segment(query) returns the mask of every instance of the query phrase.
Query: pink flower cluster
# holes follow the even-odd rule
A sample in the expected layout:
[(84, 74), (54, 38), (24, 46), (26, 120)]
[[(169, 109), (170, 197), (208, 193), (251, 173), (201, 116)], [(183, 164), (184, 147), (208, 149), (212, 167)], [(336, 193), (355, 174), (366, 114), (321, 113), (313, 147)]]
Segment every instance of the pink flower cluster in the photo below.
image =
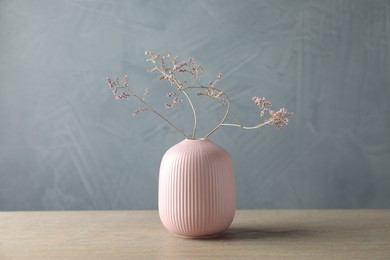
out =
[(197, 64), (197, 63), (194, 59), (190, 58), (186, 61), (178, 62), (177, 57), (172, 56), (169, 54), (162, 56), (158, 54), (153, 53), (153, 52), (149, 50), (144, 53), (150, 58), (146, 60), (154, 63), (154, 68), (150, 69), (149, 72), (155, 72), (157, 71), (161, 73), (160, 80), (165, 80), (169, 81), (171, 85), (175, 85), (179, 91), (183, 91), (186, 81), (179, 80), (178, 74), (182, 73), (186, 73), (191, 74), (191, 77), (198, 78), (201, 73), (204, 69), (204, 67)]
[(147, 109), (144, 108), (139, 108), (135, 110), (132, 115), (134, 116), (134, 117), (143, 112)]
[(222, 78), (222, 73), (219, 73), (217, 76), (216, 80), (214, 82), (210, 81), (206, 90), (202, 91), (198, 91), (197, 94), (199, 96), (206, 96), (219, 100), (224, 104), (226, 103), (226, 100), (221, 98), (224, 94), (224, 92), (217, 89), (216, 85), (217, 85)]
[(283, 122), (286, 125), (288, 125), (288, 120), (287, 116), (290, 116), (294, 114), (291, 112), (286, 112), (288, 111), (284, 108), (279, 109), (281, 110), (275, 112), (272, 110), (270, 110), (271, 120), (271, 124), (277, 126), (275, 127), (281, 128)]
[[(144, 89), (144, 94), (143, 98), (140, 98), (136, 95), (129, 89), (128, 80), (129, 80), (127, 74), (124, 79), (124, 84), (122, 85), (117, 77), (115, 81), (114, 81), (109, 78), (106, 79), (106, 81), (113, 94), (117, 100), (125, 99), (129, 99), (131, 96), (136, 97), (142, 101), (145, 102), (145, 96), (149, 94), (150, 89), (148, 88)], [(133, 112), (133, 116), (136, 116), (141, 113), (147, 110), (145, 109), (147, 108), (138, 108), (137, 110)], [(120, 89), (122, 93), (118, 94), (118, 92)]]
[(165, 104), (165, 108), (169, 109), (174, 107), (174, 106), (182, 103), (182, 100), (181, 100), (176, 97), (174, 97), (171, 103), (167, 104)]
[(268, 101), (265, 100), (265, 97), (261, 98), (254, 96), (252, 99), (259, 108), (260, 108), (261, 112), (260, 117), (264, 117), (266, 113), (270, 111), (269, 108), (270, 107), (272, 106), (272, 103)]
[[(126, 74), (125, 79), (123, 87), (117, 77), (115, 81), (114, 81), (109, 78), (106, 79), (106, 81), (108, 85), (112, 91), (113, 94), (117, 100), (122, 99), (128, 99), (130, 96), (131, 95), (127, 93), (124, 91), (128, 90), (128, 77)], [(118, 90), (124, 90), (119, 94), (118, 95)]]
[(252, 99), (255, 103), (260, 109), (260, 117), (263, 118), (267, 113), (271, 116), (270, 117), (265, 123), (266, 124), (273, 125), (277, 127), (277, 128), (281, 128), (282, 127), (282, 123), (286, 125), (288, 125), (288, 116), (292, 116), (293, 114), (292, 112), (288, 112), (285, 108), (281, 108), (280, 110), (276, 112), (272, 110), (268, 109), (272, 106), (272, 103), (268, 101), (265, 100), (265, 97), (261, 98), (254, 96)]

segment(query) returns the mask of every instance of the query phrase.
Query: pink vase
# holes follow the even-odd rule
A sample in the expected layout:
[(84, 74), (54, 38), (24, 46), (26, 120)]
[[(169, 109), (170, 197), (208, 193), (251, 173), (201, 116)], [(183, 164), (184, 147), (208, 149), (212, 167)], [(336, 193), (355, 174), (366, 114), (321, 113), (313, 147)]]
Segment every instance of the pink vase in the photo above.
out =
[(171, 232), (176, 235), (186, 237), (209, 237), (216, 236), (224, 232), (230, 225), (234, 217), (235, 211), (235, 185), (233, 163), (228, 153), (222, 148), (207, 139), (194, 139), (196, 140), (185, 139), (168, 150), (163, 157), (160, 168), (159, 187), (159, 215), (164, 226)]

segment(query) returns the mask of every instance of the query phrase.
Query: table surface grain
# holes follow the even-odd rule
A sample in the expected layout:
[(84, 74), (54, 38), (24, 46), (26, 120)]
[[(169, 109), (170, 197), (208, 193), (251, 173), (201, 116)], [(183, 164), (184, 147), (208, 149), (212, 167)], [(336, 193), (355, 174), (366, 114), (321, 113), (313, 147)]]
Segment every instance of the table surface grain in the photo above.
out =
[(0, 259), (169, 259), (225, 258), (230, 259), (288, 258), (305, 259), (390, 259), (390, 210), (238, 210), (231, 226), (222, 236), (212, 239), (186, 239), (173, 236), (164, 229), (156, 211), (82, 211), (36, 212), (0, 212)]

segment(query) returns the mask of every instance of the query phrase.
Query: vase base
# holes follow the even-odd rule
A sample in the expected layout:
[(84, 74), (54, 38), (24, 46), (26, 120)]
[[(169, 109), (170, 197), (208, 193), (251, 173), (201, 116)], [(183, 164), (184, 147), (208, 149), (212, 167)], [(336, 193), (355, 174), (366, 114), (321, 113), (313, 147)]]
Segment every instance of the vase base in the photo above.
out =
[(219, 233), (210, 235), (200, 236), (187, 236), (183, 235), (173, 234), (173, 236), (186, 239), (210, 239), (215, 238), (220, 236), (225, 232), (223, 232)]

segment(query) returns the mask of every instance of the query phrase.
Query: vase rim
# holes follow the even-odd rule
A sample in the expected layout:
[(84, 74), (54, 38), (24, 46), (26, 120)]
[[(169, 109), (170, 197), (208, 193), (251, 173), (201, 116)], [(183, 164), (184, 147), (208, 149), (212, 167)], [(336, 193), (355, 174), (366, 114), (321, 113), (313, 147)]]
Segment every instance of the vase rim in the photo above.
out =
[(208, 139), (206, 138), (185, 138), (184, 141), (208, 141)]

